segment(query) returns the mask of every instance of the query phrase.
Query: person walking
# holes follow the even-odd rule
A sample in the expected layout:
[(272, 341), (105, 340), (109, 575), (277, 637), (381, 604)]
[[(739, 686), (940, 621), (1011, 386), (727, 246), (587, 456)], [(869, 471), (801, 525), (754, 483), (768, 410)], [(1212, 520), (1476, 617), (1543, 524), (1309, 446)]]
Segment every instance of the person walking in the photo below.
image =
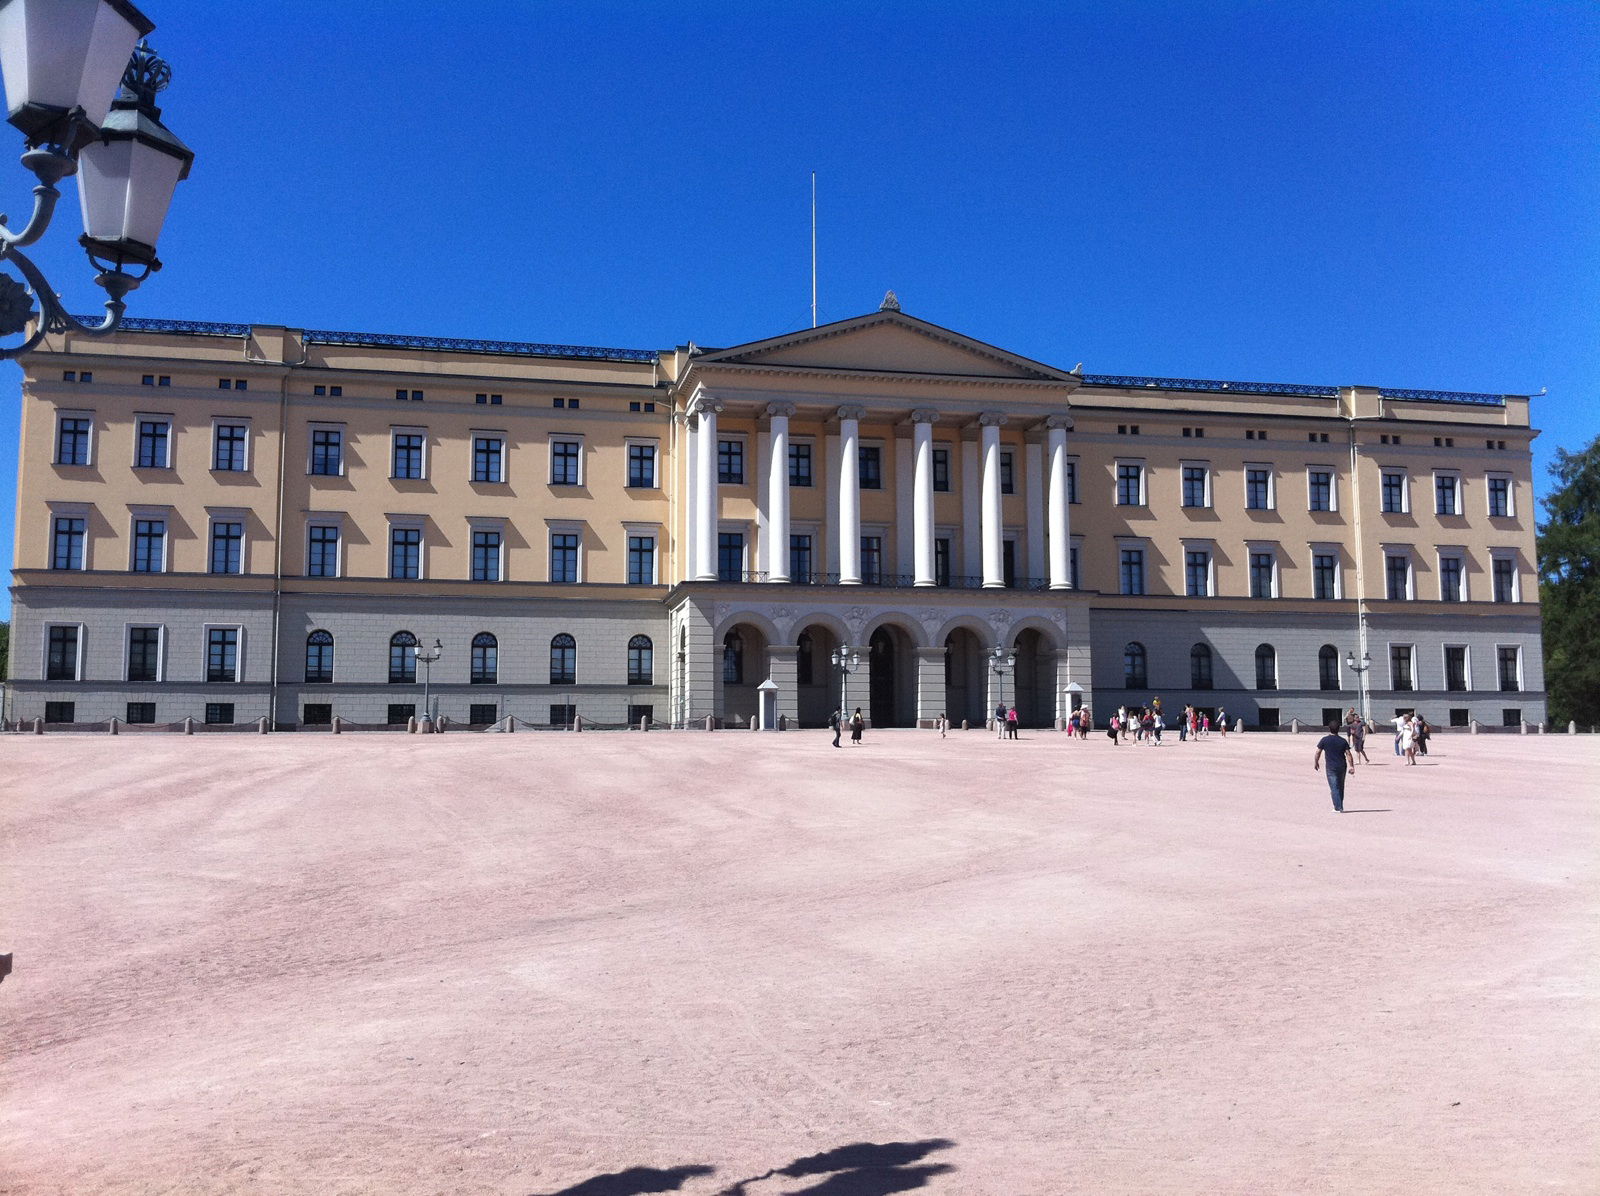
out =
[(1417, 752), (1425, 758), (1428, 754), (1428, 743), (1431, 733), (1431, 729), (1424, 716), (1419, 713), (1414, 718), (1414, 729)]
[(852, 744), (857, 746), (861, 744), (865, 721), (860, 707), (857, 707), (851, 717), (850, 722)]
[(1343, 813), (1344, 788), (1348, 772), (1353, 772), (1355, 766), (1350, 745), (1339, 733), (1337, 722), (1331, 722), (1326, 726), (1327, 734), (1318, 741), (1314, 757), (1314, 770), (1320, 770), (1324, 756), (1327, 757), (1326, 775), (1334, 812)]
[(1007, 738), (1014, 740), (1019, 739), (1019, 727), (1018, 714), (1015, 706), (1011, 706), (1006, 713), (1006, 728)]
[(946, 739), (949, 727), (949, 721), (946, 713), (942, 711), (938, 718), (938, 726), (940, 733), (941, 739)]
[(1114, 713), (1109, 720), (1107, 735), (1115, 747), (1119, 745), (1120, 716)]
[(1006, 705), (1001, 701), (996, 708), (994, 718), (997, 737), (1002, 739), (1006, 737)]
[(1354, 755), (1363, 763), (1370, 763), (1364, 749), (1364, 743), (1366, 735), (1366, 724), (1352, 707), (1347, 716), (1346, 731)]
[(837, 708), (831, 713), (827, 724), (833, 732), (833, 738), (832, 745), (836, 748), (841, 747), (842, 711)]
[(1216, 723), (1220, 736), (1225, 739), (1228, 729), (1226, 709), (1219, 707)]
[(1416, 729), (1416, 720), (1408, 717), (1404, 722), (1401, 732), (1401, 744), (1402, 752), (1409, 766), (1415, 766), (1418, 747)]

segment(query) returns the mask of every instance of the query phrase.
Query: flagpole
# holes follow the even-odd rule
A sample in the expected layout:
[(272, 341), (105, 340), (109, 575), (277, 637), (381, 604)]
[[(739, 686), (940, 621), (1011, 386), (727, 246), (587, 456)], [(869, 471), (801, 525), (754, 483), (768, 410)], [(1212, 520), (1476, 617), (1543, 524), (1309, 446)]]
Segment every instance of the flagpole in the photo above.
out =
[(817, 327), (817, 237), (816, 214), (816, 173), (813, 169), (811, 173), (811, 258), (812, 290), (811, 303), (813, 328)]

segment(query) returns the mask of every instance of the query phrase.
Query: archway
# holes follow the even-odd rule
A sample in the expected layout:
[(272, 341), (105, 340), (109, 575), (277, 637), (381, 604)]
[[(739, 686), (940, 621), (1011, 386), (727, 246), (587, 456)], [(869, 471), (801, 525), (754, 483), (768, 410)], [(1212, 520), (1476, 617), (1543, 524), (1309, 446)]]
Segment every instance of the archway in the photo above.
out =
[(797, 713), (801, 726), (818, 727), (826, 725), (831, 712), (838, 707), (840, 698), (838, 676), (829, 659), (839, 644), (838, 638), (830, 628), (822, 624), (810, 624), (802, 630), (797, 639), (796, 669)]
[(1015, 694), (1010, 699), (1016, 706), (1019, 724), (1024, 727), (1038, 728), (1052, 726), (1055, 715), (1055, 691), (1056, 663), (1054, 650), (1041, 632), (1028, 627), (1018, 634), (1015, 641), (1016, 662), (1013, 677)]
[(902, 628), (886, 623), (872, 632), (868, 642), (867, 660), (869, 676), (868, 699), (869, 716), (873, 727), (906, 727), (914, 725), (916, 714), (916, 658), (912, 640)]
[(721, 698), (719, 705), (725, 725), (746, 726), (758, 710), (757, 687), (769, 676), (768, 641), (761, 629), (751, 623), (739, 623), (727, 630), (722, 637), (719, 656), (718, 675)]
[(945, 710), (953, 726), (959, 726), (964, 719), (973, 727), (983, 727), (987, 718), (988, 691), (987, 655), (977, 635), (969, 629), (958, 627), (947, 635), (945, 642)]

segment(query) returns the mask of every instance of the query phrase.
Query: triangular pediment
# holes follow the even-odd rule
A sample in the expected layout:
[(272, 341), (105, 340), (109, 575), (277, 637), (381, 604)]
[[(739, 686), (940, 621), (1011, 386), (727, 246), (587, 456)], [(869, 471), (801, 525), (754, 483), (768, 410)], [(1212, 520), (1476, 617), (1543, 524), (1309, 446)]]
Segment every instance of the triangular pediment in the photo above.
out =
[(1076, 381), (1067, 373), (896, 311), (882, 311), (866, 316), (727, 349), (704, 353), (695, 360), (698, 365), (739, 365), (809, 370), (970, 377), (1038, 381)]

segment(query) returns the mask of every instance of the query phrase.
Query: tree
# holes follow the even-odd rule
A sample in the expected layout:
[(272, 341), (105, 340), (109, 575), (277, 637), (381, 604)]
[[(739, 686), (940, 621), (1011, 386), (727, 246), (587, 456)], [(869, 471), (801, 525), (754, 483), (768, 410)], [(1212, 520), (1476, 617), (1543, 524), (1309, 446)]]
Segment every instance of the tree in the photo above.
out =
[(1559, 448), (1549, 471), (1558, 485), (1543, 503), (1549, 519), (1539, 527), (1537, 549), (1542, 611), (1546, 679), (1552, 724), (1560, 725), (1572, 720), (1584, 725), (1600, 724), (1600, 436), (1576, 454)]

